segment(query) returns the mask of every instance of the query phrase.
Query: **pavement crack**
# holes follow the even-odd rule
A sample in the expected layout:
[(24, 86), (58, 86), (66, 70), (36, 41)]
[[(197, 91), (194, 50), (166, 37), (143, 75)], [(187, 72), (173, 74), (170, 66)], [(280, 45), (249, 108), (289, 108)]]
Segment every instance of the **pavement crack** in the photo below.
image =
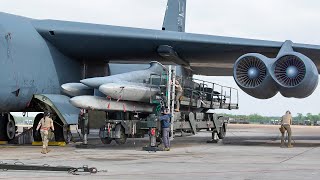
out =
[(318, 147), (314, 147), (309, 149), (308, 149), (300, 153), (286, 159), (280, 162), (280, 164), (288, 161), (303, 154), (316, 148)]

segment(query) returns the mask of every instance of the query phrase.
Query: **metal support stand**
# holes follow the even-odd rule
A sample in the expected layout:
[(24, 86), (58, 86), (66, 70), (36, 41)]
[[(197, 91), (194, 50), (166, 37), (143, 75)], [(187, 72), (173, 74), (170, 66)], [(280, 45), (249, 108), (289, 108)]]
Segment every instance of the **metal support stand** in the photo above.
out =
[(219, 139), (217, 131), (213, 131), (212, 134), (212, 139), (207, 141), (207, 143), (218, 143)]
[(85, 134), (84, 133), (83, 140), (83, 145), (87, 145), (88, 143), (87, 136), (89, 135)]
[(159, 151), (163, 151), (163, 148), (159, 147), (158, 148), (157, 139), (157, 124), (158, 120), (155, 115), (156, 114), (150, 114), (147, 118), (147, 126), (149, 129), (149, 144), (141, 149), (148, 151), (155, 151), (153, 152)]
[(89, 126), (88, 110), (86, 110), (82, 109), (80, 114), (79, 117), (78, 128), (81, 129), (81, 133), (83, 137), (83, 141), (81, 145), (82, 146), (87, 146), (88, 142)]

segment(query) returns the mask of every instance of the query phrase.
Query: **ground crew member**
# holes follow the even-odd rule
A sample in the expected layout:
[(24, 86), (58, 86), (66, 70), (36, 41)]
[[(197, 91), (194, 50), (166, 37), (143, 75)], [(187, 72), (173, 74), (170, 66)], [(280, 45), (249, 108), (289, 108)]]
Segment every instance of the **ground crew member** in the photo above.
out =
[[(45, 112), (44, 115), (44, 117), (40, 120), (36, 129), (38, 131), (40, 129), (41, 136), (43, 144), (43, 147), (41, 153), (44, 154), (48, 153), (50, 150), (48, 148), (48, 136), (50, 128), (51, 128), (53, 132), (54, 130), (53, 120), (50, 118), (50, 114), (49, 112)], [(40, 128), (41, 126), (41, 130)]]
[(166, 109), (163, 113), (162, 117), (161, 115), (160, 118), (162, 129), (162, 137), (165, 148), (164, 150), (166, 151), (170, 151), (170, 140), (169, 136), (171, 123), (170, 122), (171, 115), (169, 111), (169, 109)]
[(284, 147), (284, 135), (287, 130), (288, 136), (288, 148), (292, 148), (293, 147), (291, 143), (291, 139), (292, 133), (290, 125), (292, 124), (292, 116), (290, 111), (286, 111), (286, 113), (283, 117), (282, 115), (281, 123), (281, 127), (279, 129), (282, 135), (281, 140), (281, 147)]
[(178, 80), (176, 80), (175, 83), (175, 89), (176, 93), (175, 91), (176, 94), (175, 99), (176, 103), (176, 107), (175, 111), (178, 112), (180, 111), (180, 101), (182, 96), (183, 90)]

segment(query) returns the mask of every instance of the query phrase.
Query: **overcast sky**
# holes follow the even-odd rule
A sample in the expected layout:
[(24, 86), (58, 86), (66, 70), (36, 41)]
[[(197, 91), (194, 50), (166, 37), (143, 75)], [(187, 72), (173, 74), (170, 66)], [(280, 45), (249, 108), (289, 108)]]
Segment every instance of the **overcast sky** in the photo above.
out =
[[(188, 0), (187, 9), (187, 14), (186, 31), (193, 33), (216, 35), (248, 38), (283, 41), (289, 39), (296, 43), (320, 44), (320, 1), (314, 0), (302, 1), (304, 0), (232, 0)], [(29, 17), (39, 19), (53, 19), (122, 26), (137, 27), (155, 29), (161, 29), (164, 14), (167, 0), (56, 0), (52, 1), (40, 0), (30, 0), (26, 1), (16, 0), (1, 0), (0, 7), (0, 11)], [(305, 114), (309, 112), (316, 114), (320, 113), (320, 91), (319, 86), (314, 93), (310, 97), (303, 99), (290, 99), (284, 98), (279, 94), (268, 100), (257, 100), (240, 91), (240, 110), (229, 112), (236, 114), (246, 114), (257, 113), (265, 115), (281, 115), (288, 109), (295, 113), (300, 112)], [(232, 77), (205, 77), (205, 79), (210, 80), (226, 85), (237, 87)]]

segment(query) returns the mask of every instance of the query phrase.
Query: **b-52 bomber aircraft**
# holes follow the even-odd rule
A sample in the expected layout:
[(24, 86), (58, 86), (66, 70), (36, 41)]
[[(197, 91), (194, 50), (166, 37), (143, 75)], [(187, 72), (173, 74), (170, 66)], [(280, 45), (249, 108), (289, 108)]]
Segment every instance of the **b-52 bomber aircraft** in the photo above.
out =
[[(142, 29), (74, 22), (51, 20), (38, 20), (0, 12), (0, 112), (0, 140), (10, 140), (14, 138), (15, 130), (14, 118), (8, 112), (55, 110), (57, 127), (55, 133), (57, 137), (65, 138), (65, 124), (77, 124), (79, 110), (69, 103), (70, 97), (62, 95), (62, 91), (68, 92), (71, 97), (73, 92), (75, 96), (91, 94), (98, 96), (109, 90), (103, 83), (95, 87), (95, 78), (118, 74), (126, 71), (143, 69), (139, 63), (145, 63), (151, 60), (163, 63), (180, 65), (182, 70), (190, 71), (195, 74), (215, 76), (233, 76), (239, 87), (245, 92), (254, 97), (262, 99), (270, 98), (279, 92), (285, 97), (304, 98), (312, 94), (318, 84), (318, 78), (320, 46), (294, 43), (290, 41), (281, 42), (185, 33), (186, 0), (169, 0), (163, 25), (161, 30)], [(124, 62), (128, 64), (112, 63), (110, 62)], [(41, 113), (35, 119), (41, 118)]]

